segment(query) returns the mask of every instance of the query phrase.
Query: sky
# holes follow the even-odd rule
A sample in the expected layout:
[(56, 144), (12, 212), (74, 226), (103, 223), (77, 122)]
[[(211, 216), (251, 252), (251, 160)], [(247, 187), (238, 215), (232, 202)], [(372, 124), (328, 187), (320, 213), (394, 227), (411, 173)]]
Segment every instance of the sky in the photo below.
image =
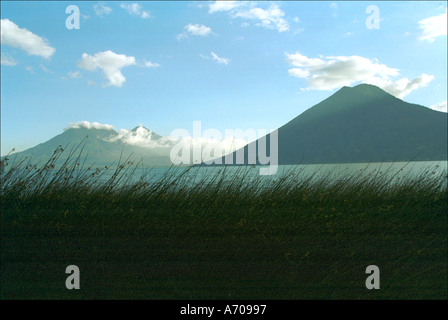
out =
[(202, 130), (213, 128), (223, 132), (227, 129), (277, 129), (344, 86), (352, 86), (362, 83), (374, 84), (403, 100), (446, 112), (447, 104), (447, 2), (366, 1), (259, 1), (196, 1), (146, 1), (72, 2), (54, 1), (1, 1), (1, 155), (6, 154), (14, 148), (21, 151), (46, 141), (77, 123), (97, 123), (119, 129), (131, 129), (140, 124), (166, 137), (178, 128), (192, 131), (194, 121), (201, 121)]

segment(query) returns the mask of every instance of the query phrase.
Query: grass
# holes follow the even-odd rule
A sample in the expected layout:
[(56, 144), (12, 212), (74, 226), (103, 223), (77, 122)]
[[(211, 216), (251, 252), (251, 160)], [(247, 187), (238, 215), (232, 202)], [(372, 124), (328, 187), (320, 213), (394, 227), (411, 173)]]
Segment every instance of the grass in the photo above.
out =
[[(112, 169), (87, 167), (81, 147), (69, 151), (69, 156), (61, 165), (58, 161), (64, 150), (60, 147), (46, 164), (33, 165), (31, 159), (19, 159), (9, 156), (1, 160), (1, 299), (447, 299), (447, 172), (437, 175), (429, 171), (391, 183), (391, 177), (377, 171), (369, 175), (362, 172), (338, 179), (307, 176), (301, 172), (289, 171), (274, 180), (265, 180), (250, 174), (250, 168), (242, 167), (230, 176), (225, 168), (201, 179), (192, 180), (198, 173), (197, 168), (181, 169), (171, 168), (160, 180), (148, 180), (149, 171), (140, 179), (135, 179), (139, 165), (126, 158)], [(81, 290), (65, 289), (65, 268), (70, 264), (78, 265), (81, 275)], [(381, 290), (367, 290), (365, 268), (373, 263), (381, 270)]]

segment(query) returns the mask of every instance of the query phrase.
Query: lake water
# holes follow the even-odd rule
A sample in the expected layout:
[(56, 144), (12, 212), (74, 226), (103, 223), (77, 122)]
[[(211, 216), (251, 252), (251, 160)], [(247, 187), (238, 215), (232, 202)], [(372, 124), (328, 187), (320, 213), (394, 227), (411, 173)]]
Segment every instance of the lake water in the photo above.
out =
[(325, 179), (329, 181), (347, 180), (349, 178), (363, 177), (365, 176), (383, 178), (392, 183), (422, 177), (429, 179), (433, 178), (447, 177), (447, 161), (437, 161), (425, 162), (421, 161), (419, 162), (372, 163), (329, 164), (309, 165), (280, 165), (276, 174), (268, 176), (261, 176), (259, 173), (260, 166), (248, 166), (190, 167), (139, 169), (135, 171), (130, 180), (132, 182), (137, 181), (143, 174), (146, 181), (153, 182), (163, 179), (171, 179), (175, 181), (188, 181), (188, 183), (194, 185), (209, 182), (217, 176), (222, 177), (223, 181), (232, 181), (236, 179), (249, 183), (256, 180), (260, 180), (267, 183), (275, 182), (282, 178), (289, 179), (307, 179), (316, 180)]
[[(208, 186), (215, 183), (227, 183), (231, 181), (238, 184), (251, 184), (256, 182), (258, 186), (268, 185), (285, 180), (294, 183), (299, 183), (305, 181), (320, 181), (325, 180), (326, 183), (355, 181), (363, 177), (381, 179), (388, 183), (404, 182), (415, 179), (419, 180), (424, 179), (429, 182), (436, 180), (441, 181), (443, 186), (447, 184), (447, 161), (422, 162), (369, 163), (329, 164), (309, 165), (280, 165), (275, 175), (260, 175), (260, 166), (224, 166), (184, 167), (173, 167), (169, 168), (159, 167), (148, 169), (130, 168), (119, 175), (120, 179), (116, 179), (113, 185), (130, 185), (142, 180), (151, 184), (161, 181), (171, 183), (175, 186)], [(102, 169), (103, 174), (96, 179), (100, 184), (108, 181), (115, 171), (111, 169)], [(86, 176), (90, 176), (94, 170), (88, 172)], [(58, 170), (52, 170), (55, 174)], [(52, 179), (44, 179), (48, 182)]]

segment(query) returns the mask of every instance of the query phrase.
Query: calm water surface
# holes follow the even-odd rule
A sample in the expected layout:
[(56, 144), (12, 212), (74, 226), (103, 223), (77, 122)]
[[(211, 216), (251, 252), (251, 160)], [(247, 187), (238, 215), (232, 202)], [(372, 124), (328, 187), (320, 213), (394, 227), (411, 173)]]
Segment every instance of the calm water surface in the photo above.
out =
[(137, 181), (143, 174), (146, 181), (153, 182), (170, 177), (170, 179), (188, 181), (193, 184), (209, 182), (218, 175), (223, 177), (223, 181), (231, 181), (237, 179), (244, 181), (249, 182), (259, 179), (268, 183), (273, 181), (277, 181), (282, 178), (291, 179), (327, 179), (327, 181), (335, 181), (352, 177), (362, 177), (366, 176), (375, 177), (380, 177), (395, 182), (422, 177), (433, 178), (447, 177), (447, 161), (437, 161), (425, 162), (421, 161), (419, 162), (372, 163), (330, 164), (308, 165), (280, 165), (276, 174), (269, 176), (260, 176), (259, 171), (260, 166), (230, 166), (208, 167), (190, 167), (139, 169), (135, 171), (130, 181)]

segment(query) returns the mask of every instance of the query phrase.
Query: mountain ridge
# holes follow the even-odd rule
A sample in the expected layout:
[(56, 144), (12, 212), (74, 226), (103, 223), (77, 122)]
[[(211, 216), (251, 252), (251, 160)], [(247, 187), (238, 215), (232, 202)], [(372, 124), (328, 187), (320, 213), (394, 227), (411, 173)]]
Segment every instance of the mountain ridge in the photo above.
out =
[[(447, 114), (433, 110), (420, 105), (404, 102), (374, 85), (362, 84), (354, 87), (343, 87), (335, 93), (302, 113), (278, 129), (278, 156), (279, 164), (313, 164), (336, 163), (410, 161), (430, 161), (447, 160)], [(248, 163), (247, 150), (249, 146), (244, 146), (244, 163)], [(270, 133), (266, 136), (267, 144), (267, 153), (270, 153)], [(258, 151), (258, 139), (250, 144), (254, 144)], [(236, 163), (235, 151), (231, 156)], [(220, 159), (224, 164), (225, 156)]]
[[(278, 154), (279, 164), (302, 164), (372, 162), (440, 160), (447, 160), (447, 114), (401, 100), (373, 85), (363, 84), (353, 87), (343, 87), (332, 95), (303, 112), (278, 129)], [(141, 125), (136, 126), (131, 130), (122, 129), (117, 132), (110, 126), (99, 127), (78, 125), (64, 130), (64, 132), (44, 142), (26, 150), (14, 154), (31, 157), (41, 162), (47, 161), (59, 146), (72, 148), (83, 143), (85, 154), (98, 166), (108, 165), (112, 162), (116, 163), (120, 157), (125, 158), (132, 155), (135, 159), (142, 159), (146, 166), (171, 166), (170, 153), (172, 141)], [(245, 164), (249, 164), (247, 154), (248, 146), (255, 144), (257, 150), (259, 141), (257, 140), (242, 148)], [(236, 161), (236, 151), (220, 159), (224, 165), (230, 156)], [(270, 134), (267, 134), (267, 154), (270, 152)]]
[[(18, 156), (31, 158), (34, 163), (45, 163), (52, 155), (57, 148), (62, 148), (66, 151), (62, 153), (58, 162), (64, 162), (72, 150), (76, 150), (75, 156), (82, 150), (82, 156), (87, 158), (86, 164), (95, 167), (111, 166), (114, 162), (115, 166), (121, 158), (123, 160), (130, 157), (136, 160), (142, 160), (142, 164), (146, 166), (170, 166), (169, 149), (162, 146), (158, 149), (152, 149), (146, 148), (136, 145), (125, 143), (121, 140), (119, 132), (112, 129), (96, 128), (81, 127), (69, 128), (65, 129), (62, 133), (46, 141), (26, 150), (12, 154), (8, 157)], [(150, 134), (151, 139), (158, 140), (163, 137), (146, 128)], [(136, 133), (136, 131), (128, 130), (132, 133)], [(135, 128), (141, 128), (140, 125)]]

